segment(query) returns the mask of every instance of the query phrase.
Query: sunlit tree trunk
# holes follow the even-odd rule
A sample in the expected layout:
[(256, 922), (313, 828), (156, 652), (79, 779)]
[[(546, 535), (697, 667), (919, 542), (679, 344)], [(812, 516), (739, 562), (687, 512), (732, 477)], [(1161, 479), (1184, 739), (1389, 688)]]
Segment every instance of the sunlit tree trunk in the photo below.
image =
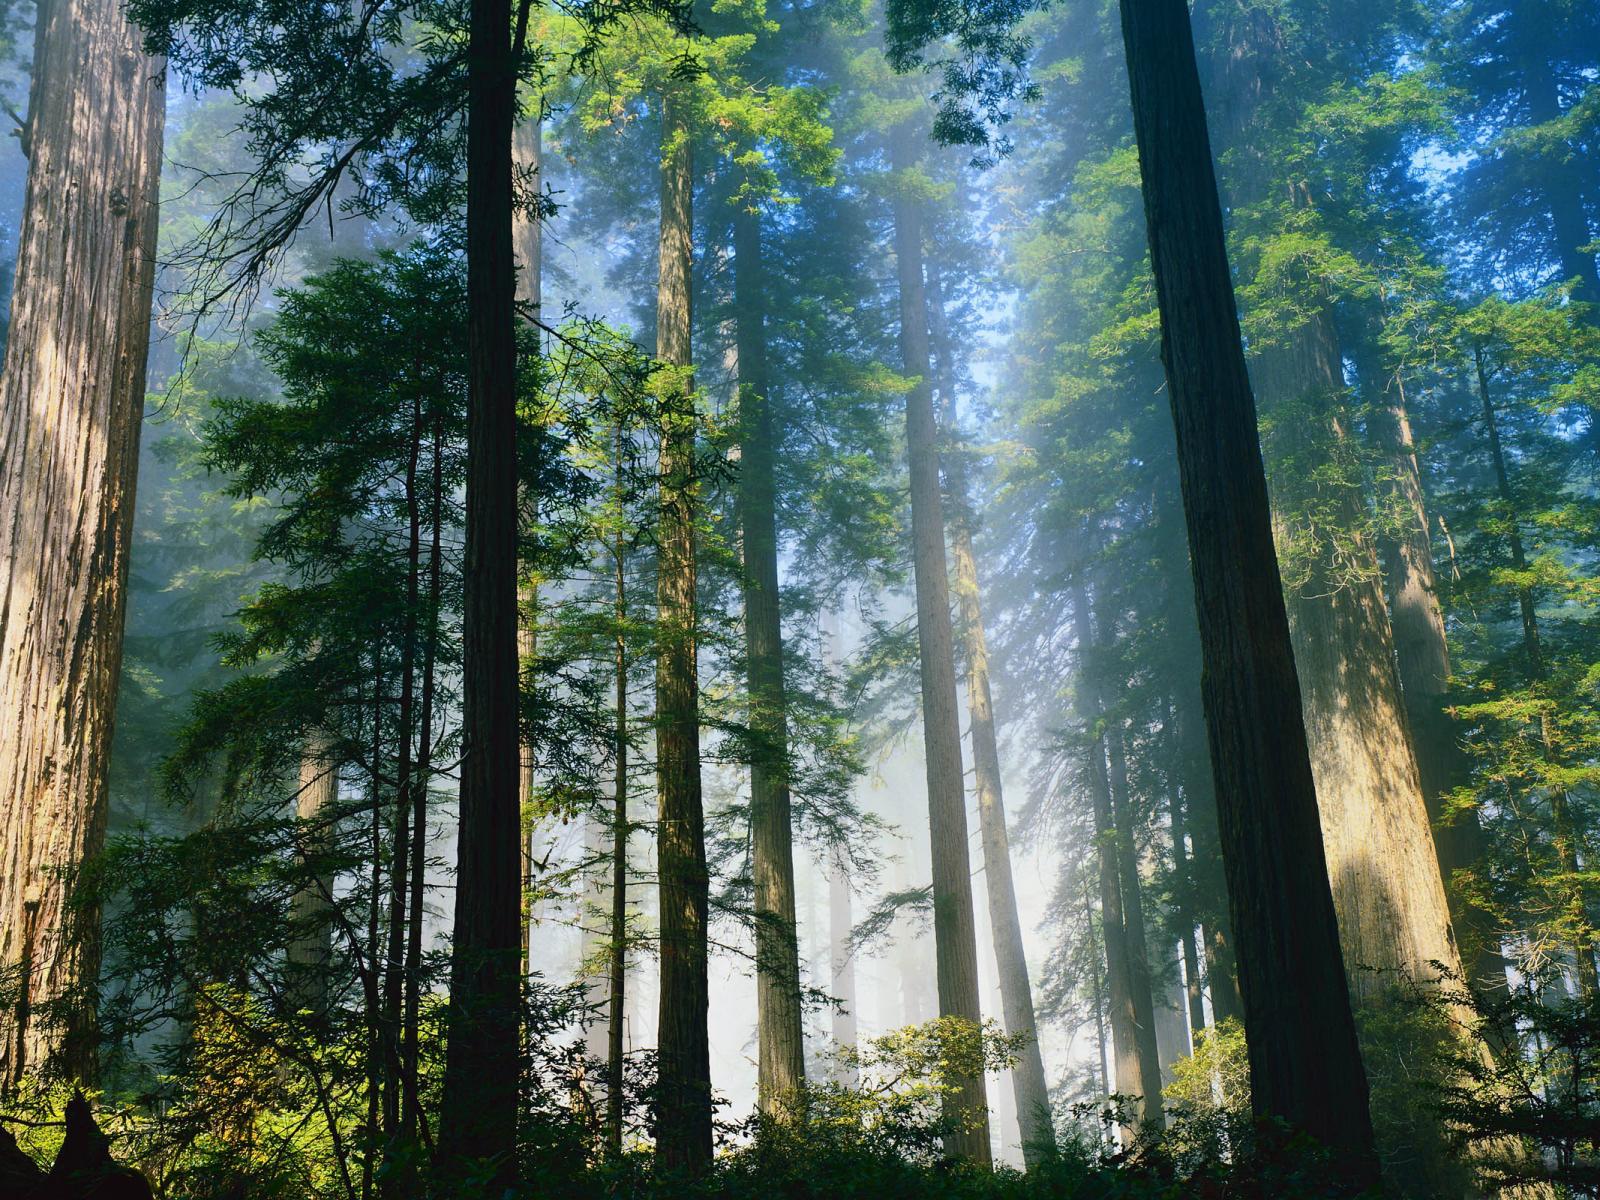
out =
[[(1263, 406), (1276, 414), (1272, 437), (1293, 468), (1277, 473), (1273, 498), (1277, 533), (1286, 546), (1297, 534), (1307, 545), (1295, 547), (1299, 577), (1288, 582), (1286, 601), (1327, 862), (1350, 989), (1358, 998), (1370, 998), (1408, 979), (1429, 980), (1435, 960), (1458, 972), (1460, 964), (1394, 664), (1394, 644), (1375, 546), (1366, 530), (1366, 507), (1359, 483), (1338, 477), (1351, 451), (1340, 340), (1330, 303), (1313, 306), (1296, 328), (1281, 331), (1255, 354), (1250, 373)], [(1272, 94), (1271, 62), (1282, 50), (1276, 16), (1264, 10), (1241, 12), (1220, 55), (1217, 90), (1229, 99), (1221, 109), (1226, 138), (1236, 157), (1231, 200), (1236, 206), (1264, 203), (1286, 184), (1276, 178), (1278, 165), (1263, 158), (1252, 135)], [(1315, 196), (1303, 180), (1290, 182), (1284, 197), (1293, 208), (1311, 208)], [(1331, 468), (1325, 478), (1312, 464)]]
[[(1288, 606), (1327, 859), (1351, 991), (1359, 997), (1373, 997), (1405, 979), (1432, 979), (1434, 961), (1459, 972), (1459, 959), (1395, 668), (1392, 635), (1374, 545), (1364, 531), (1365, 509), (1355, 486), (1334, 483), (1316, 498), (1325, 515), (1331, 502), (1338, 528), (1321, 531), (1305, 577), (1289, 589)], [(1321, 427), (1312, 435), (1336, 456), (1349, 435), (1343, 410), (1341, 357), (1330, 313), (1318, 312), (1283, 345), (1260, 353), (1253, 374), (1264, 400), (1294, 413), (1279, 436), (1288, 439), (1307, 434), (1309, 422)], [(1279, 520), (1286, 529), (1297, 501), (1284, 495)]]
[(517, 523), (515, 279), (512, 239), (512, 123), (517, 99), (509, 0), (472, 0), (467, 58), (468, 456), (465, 517), (462, 749), (450, 1011), (438, 1143), (439, 1163), (447, 1178), (459, 1178), (467, 1163), (492, 1162), (495, 1187), (514, 1187), (519, 1063), (521, 889), (517, 640)]
[[(974, 523), (964, 461), (958, 449), (944, 460), (945, 488), (949, 505), (950, 545), (962, 648), (987, 896), (1006, 1033), (1027, 1039), (1010, 1071), (1025, 1163), (1032, 1166), (1048, 1155), (1054, 1144), (1054, 1133), (1012, 870), (986, 640), (973, 539)], [(949, 335), (939, 272), (930, 265), (927, 274), (930, 332), (937, 359), (937, 374), (947, 437), (955, 430), (953, 340)]]
[(760, 214), (742, 205), (735, 215), (735, 300), (742, 439), (738, 494), (744, 564), (743, 587), (750, 736), (752, 744), (750, 813), (756, 952), (759, 1103), (771, 1115), (804, 1081), (803, 1019), (797, 939), (781, 614), (780, 609), (776, 504), (777, 429), (769, 394)]
[(1456, 874), (1480, 866), (1486, 846), (1476, 809), (1445, 817), (1444, 797), (1470, 781), (1470, 765), (1457, 723), (1447, 710), (1451, 665), (1443, 612), (1438, 595), (1426, 501), (1402, 381), (1396, 374), (1371, 404), (1368, 425), (1389, 467), (1402, 528), (1383, 548), (1401, 693), (1416, 755), (1418, 773), (1463, 960), (1475, 985), (1503, 993), (1507, 985), (1506, 964), (1493, 916), (1470, 902), (1451, 882)]
[(708, 884), (701, 783), (698, 709), (695, 499), (696, 413), (691, 379), (691, 301), (693, 165), (691, 131), (683, 98), (664, 96), (657, 336), (657, 360), (678, 371), (660, 395), (660, 519), (657, 584), (659, 650), (656, 667), (659, 909), (660, 913), (659, 1084), (655, 1123), (659, 1159), (667, 1168), (697, 1172), (709, 1163), (712, 1152), (712, 1115), (709, 1071), (707, 950)]
[(1355, 1181), (1370, 1180), (1375, 1162), (1367, 1086), (1345, 982), (1288, 623), (1279, 580), (1253, 397), (1244, 359), (1186, 0), (1121, 0), (1121, 14), (1150, 248), (1162, 321), (1163, 358), (1174, 421), (1204, 666), (1202, 684), (1248, 1036), (1254, 1112), (1315, 1135), (1356, 1164)]
[[(920, 202), (904, 184), (896, 191), (893, 207), (901, 321), (900, 340), (905, 373), (915, 379), (906, 400), (913, 552), (931, 848), (938, 992), (941, 1015), (981, 1024), (977, 958), (946, 552), (923, 267)], [(946, 1103), (957, 1130), (946, 1139), (950, 1153), (986, 1165), (991, 1161), (985, 1081), (981, 1073), (959, 1077)], [(907, 173), (915, 164), (904, 129), (891, 142), (894, 170)]]
[(290, 937), (287, 949), (287, 999), (290, 1009), (307, 1010), (319, 1016), (325, 1012), (328, 987), (327, 972), (331, 961), (333, 920), (332, 877), (323, 864), (332, 838), (331, 824), (338, 799), (338, 765), (333, 759), (326, 735), (312, 734), (302, 750), (295, 807), (297, 849), (301, 863), (310, 873), (291, 897), (289, 909)]
[(67, 1074), (88, 1080), (95, 1070), (94, 997), (99, 965), (98, 914), (71, 919), (67, 900), (74, 870), (102, 847), (107, 821), (106, 773), (118, 680), (151, 308), (164, 111), (164, 61), (147, 56), (116, 0), (57, 0), (39, 7), (27, 141), (29, 166), (0, 399), (0, 977), (20, 995), (16, 1010), (0, 1014), (0, 1086), (58, 1056)]

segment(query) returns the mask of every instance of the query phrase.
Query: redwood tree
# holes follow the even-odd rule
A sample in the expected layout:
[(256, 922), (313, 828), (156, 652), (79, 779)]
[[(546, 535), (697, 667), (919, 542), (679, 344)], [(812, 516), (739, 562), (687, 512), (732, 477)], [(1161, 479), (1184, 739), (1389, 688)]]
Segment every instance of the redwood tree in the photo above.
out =
[(0, 1086), (60, 1054), (64, 1071), (83, 1079), (94, 1071), (94, 987), (98, 973), (97, 914), (71, 921), (69, 895), (73, 872), (102, 846), (107, 822), (106, 774), (120, 664), (153, 280), (160, 166), (165, 108), (165, 61), (148, 56), (117, 0), (58, 0), (40, 7), (25, 148), (30, 160), (0, 398), (0, 737), (0, 990), (14, 993), (15, 1008), (0, 1014)]
[(467, 60), (468, 465), (466, 486), (462, 717), (457, 878), (447, 1051), (438, 1151), (444, 1175), (457, 1177), (471, 1164), (490, 1164), (497, 1186), (514, 1186), (519, 1063), (520, 929), (517, 530), (515, 271), (513, 252), (512, 131), (517, 94), (510, 0), (472, 0)]
[(1253, 1108), (1259, 1116), (1281, 1119), (1345, 1153), (1363, 1183), (1375, 1169), (1367, 1086), (1346, 985), (1286, 611), (1280, 585), (1254, 401), (1242, 345), (1188, 9), (1184, 0), (1122, 0), (1121, 13), (1150, 247), (1162, 321), (1162, 351), (1173, 415), (1203, 654), (1203, 690), (1249, 1048)]

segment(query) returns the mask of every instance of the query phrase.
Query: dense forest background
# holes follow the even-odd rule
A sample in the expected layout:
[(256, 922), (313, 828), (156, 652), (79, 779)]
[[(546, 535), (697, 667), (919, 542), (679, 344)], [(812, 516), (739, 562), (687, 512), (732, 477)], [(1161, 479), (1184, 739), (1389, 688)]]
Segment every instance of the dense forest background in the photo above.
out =
[(1092, 0), (960, 6), (938, 0), (499, 1), (11, 0), (1, 6), (0, 253), (8, 316), (0, 436), (0, 1187), (30, 1188), (64, 1143), (68, 1098), (84, 1087), (113, 1154), (164, 1197), (440, 1195), (1090, 1195), (1600, 1195), (1600, 499), (1600, 7), (1578, 0)]

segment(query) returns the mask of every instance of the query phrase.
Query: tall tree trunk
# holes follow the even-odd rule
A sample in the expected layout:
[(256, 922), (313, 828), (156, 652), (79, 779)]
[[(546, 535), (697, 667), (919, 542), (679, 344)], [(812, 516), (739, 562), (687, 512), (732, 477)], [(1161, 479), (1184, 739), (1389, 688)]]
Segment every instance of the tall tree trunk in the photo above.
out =
[(367, 743), (369, 803), (368, 852), (370, 864), (368, 883), (366, 940), (362, 972), (365, 1036), (366, 1129), (369, 1133), (362, 1157), (362, 1200), (371, 1196), (381, 1144), (378, 1136), (383, 1072), (380, 960), (382, 956), (381, 931), (383, 850), (382, 845), (382, 784), (381, 777), (384, 692), (384, 663), (379, 649), (372, 653), (373, 677), (369, 710), (371, 727)]
[(1375, 1170), (1367, 1087), (1345, 983), (1295, 666), (1278, 572), (1253, 399), (1242, 346), (1186, 0), (1122, 0), (1121, 13), (1151, 255), (1162, 319), (1163, 357), (1174, 420), (1204, 666), (1202, 681), (1234, 935), (1238, 945), (1255, 1112), (1316, 1136), (1352, 1161), (1356, 1183), (1369, 1181)]
[(656, 675), (658, 810), (658, 868), (660, 899), (660, 996), (658, 1025), (659, 1089), (655, 1119), (659, 1161), (667, 1168), (695, 1173), (710, 1163), (713, 1141), (708, 1038), (708, 871), (705, 849), (699, 749), (695, 507), (696, 412), (692, 381), (691, 308), (693, 145), (685, 99), (668, 94), (662, 100), (663, 144), (656, 358), (680, 371), (661, 396), (660, 519), (657, 595), (659, 648)]
[[(836, 854), (828, 867), (829, 944), (830, 960), (830, 994), (837, 1005), (832, 1009), (830, 1035), (836, 1050), (850, 1052), (856, 1049), (859, 1041), (858, 1020), (858, 995), (855, 960), (849, 945), (853, 924), (851, 884), (841, 856)], [(859, 1073), (852, 1067), (842, 1067), (837, 1080), (847, 1088), (859, 1084)]]
[[(1290, 590), (1288, 607), (1326, 853), (1350, 988), (1356, 997), (1370, 1000), (1405, 979), (1431, 980), (1435, 961), (1459, 972), (1459, 958), (1395, 669), (1392, 635), (1373, 544), (1363, 531), (1365, 507), (1354, 485), (1333, 493), (1339, 532), (1322, 538), (1307, 579)], [(1302, 405), (1336, 445), (1348, 436), (1342, 405), (1342, 361), (1330, 312), (1315, 313), (1288, 345), (1262, 351), (1253, 375), (1263, 396), (1280, 405)], [(1297, 409), (1289, 425), (1304, 430), (1307, 417)], [(1292, 520), (1293, 500), (1286, 500), (1283, 521)], [(1327, 505), (1331, 495), (1325, 490), (1317, 502)]]
[[(986, 640), (973, 540), (973, 518), (963, 456), (958, 450), (944, 461), (945, 486), (950, 508), (950, 542), (965, 667), (965, 680), (988, 905), (1006, 1033), (1027, 1039), (1010, 1071), (1025, 1164), (1033, 1167), (1053, 1151), (1055, 1138), (1011, 864)], [(952, 438), (956, 425), (953, 352), (939, 271), (930, 265), (927, 274), (930, 332), (936, 357), (946, 436)]]
[(1203, 985), (1199, 965), (1199, 955), (1195, 932), (1199, 925), (1193, 906), (1193, 863), (1190, 857), (1184, 799), (1176, 790), (1170, 798), (1170, 831), (1172, 840), (1174, 873), (1178, 883), (1178, 894), (1175, 906), (1181, 919), (1180, 945), (1190, 1037), (1191, 1053), (1196, 1043), (1196, 1035), (1206, 1027)]
[[(523, 202), (513, 210), (512, 243), (517, 262), (516, 301), (525, 317), (538, 321), (542, 302), (542, 222), (537, 211), (528, 205), (538, 196), (542, 183), (542, 98), (535, 98), (536, 111), (516, 124), (513, 133), (512, 151), (516, 193)], [(521, 928), (521, 971), (525, 977), (529, 973), (535, 885), (537, 819), (534, 809), (536, 786), (536, 747), (524, 737), (520, 751), (519, 794), (522, 829)], [(524, 577), (519, 579), (517, 645), (519, 665), (531, 662), (537, 650), (536, 619), (538, 600), (538, 580)], [(535, 498), (525, 498), (527, 508), (536, 505)]]
[(612, 822), (612, 867), (607, 1058), (608, 1065), (606, 1123), (608, 1148), (613, 1155), (620, 1154), (622, 1139), (627, 930), (629, 744), (626, 546), (625, 542), (623, 472), (624, 436), (619, 426), (616, 441), (618, 527), (612, 548), (615, 626), (614, 655), (615, 680), (613, 745), (614, 787)]
[[(1600, 984), (1595, 961), (1596, 937), (1588, 912), (1577, 853), (1578, 831), (1566, 789), (1557, 784), (1549, 789), (1552, 839), (1562, 875), (1571, 880), (1566, 905), (1572, 932), (1571, 948), (1580, 996), (1590, 1002), (1600, 993)], [(1474, 349), (1474, 361), (1479, 397), (1497, 488), (1507, 525), (1507, 541), (1513, 569), (1525, 578), (1528, 564), (1518, 522), (1518, 510), (1491, 394), (1488, 374), (1481, 350)], [(1526, 679), (1536, 687), (1546, 677), (1535, 600), (1532, 590), (1524, 585), (1517, 594), (1522, 627)], [(1556, 755), (1546, 712), (1539, 715), (1543, 753), (1554, 766)]]
[[(1295, 470), (1280, 473), (1274, 512), (1280, 534), (1288, 535), (1306, 504), (1316, 508), (1316, 530), (1301, 577), (1288, 588), (1287, 606), (1324, 843), (1350, 989), (1358, 999), (1370, 999), (1408, 979), (1431, 980), (1435, 960), (1458, 972), (1460, 964), (1394, 664), (1394, 645), (1375, 547), (1366, 531), (1366, 503), (1358, 485), (1319, 479), (1308, 487), (1308, 462), (1340, 464), (1351, 436), (1344, 400), (1343, 356), (1330, 299), (1324, 299), (1297, 327), (1274, 338), (1254, 356), (1252, 378), (1264, 406), (1281, 414), (1273, 429), (1286, 450), (1295, 451)], [(1232, 99), (1221, 109), (1227, 142), (1239, 160), (1231, 200), (1240, 207), (1267, 202), (1281, 190), (1292, 208), (1310, 209), (1314, 195), (1305, 180), (1278, 180), (1280, 165), (1264, 159), (1253, 136), (1273, 93), (1272, 62), (1283, 50), (1277, 18), (1265, 10), (1245, 10), (1219, 66), (1218, 90)]]
[[(403, 1082), (403, 1008), (407, 904), (409, 899), (411, 790), (413, 786), (413, 744), (416, 692), (416, 646), (418, 630), (418, 603), (421, 591), (422, 517), (418, 492), (418, 478), (424, 432), (421, 400), (414, 398), (406, 471), (403, 487), (407, 513), (406, 577), (400, 658), (401, 683), (397, 718), (398, 760), (391, 837), (390, 889), (383, 1001), (383, 1021), (387, 1072), (384, 1114), (384, 1137), (391, 1143), (400, 1136)], [(404, 1185), (397, 1176), (386, 1191)]]
[(743, 587), (751, 742), (751, 828), (758, 1013), (758, 1095), (762, 1110), (771, 1116), (805, 1081), (803, 1018), (798, 956), (788, 762), (789, 754), (779, 587), (776, 503), (777, 430), (769, 395), (760, 214), (742, 203), (735, 215), (735, 299), (742, 438), (738, 497), (744, 560)]
[[(1130, 991), (1133, 1005), (1141, 1084), (1145, 1095), (1144, 1120), (1159, 1127), (1163, 1122), (1160, 1090), (1162, 1083), (1159, 1044), (1139, 866), (1123, 733), (1119, 722), (1109, 725), (1104, 735), (1109, 762), (1112, 827), (1121, 895)], [(1108, 706), (1102, 696), (1099, 708), (1103, 714)]]
[(443, 584), (442, 536), (444, 492), (444, 409), (438, 407), (432, 423), (428, 568), (427, 632), (423, 648), (419, 750), (411, 799), (410, 892), (403, 1027), (402, 1076), (404, 1082), (402, 1134), (407, 1144), (415, 1144), (421, 1122), (419, 1017), (427, 858), (427, 809), (433, 752), (439, 619)]
[(1075, 685), (1077, 707), (1087, 732), (1088, 780), (1093, 816), (1101, 908), (1101, 928), (1107, 971), (1107, 990), (1114, 1057), (1116, 1092), (1136, 1098), (1135, 1120), (1124, 1129), (1124, 1137), (1130, 1141), (1143, 1123), (1160, 1123), (1162, 1110), (1160, 1070), (1146, 973), (1143, 977), (1143, 997), (1139, 996), (1141, 977), (1134, 960), (1132, 930), (1127, 907), (1112, 786), (1108, 765), (1103, 706), (1084, 663), (1095, 645), (1090, 602), (1086, 588), (1078, 587), (1073, 598), (1075, 629), (1079, 650), (1078, 676)]
[(1091, 991), (1098, 1060), (1100, 1091), (1103, 1098), (1111, 1095), (1111, 1085), (1108, 1058), (1106, 1050), (1105, 985), (1100, 973), (1100, 965), (1105, 958), (1092, 947), (1094, 926), (1091, 888), (1088, 873), (1084, 872), (1084, 910), (1086, 936), (1090, 939)]
[(468, 1163), (491, 1163), (496, 1188), (514, 1186), (520, 1036), (519, 681), (517, 667), (517, 524), (515, 280), (512, 240), (512, 126), (516, 95), (510, 0), (472, 0), (468, 52), (467, 230), (469, 397), (465, 531), (462, 752), (450, 1012), (438, 1153), (445, 1175), (457, 1177)]
[(1477, 868), (1485, 854), (1485, 837), (1475, 809), (1445, 818), (1444, 797), (1470, 780), (1470, 765), (1456, 723), (1447, 710), (1451, 664), (1443, 614), (1438, 595), (1427, 508), (1402, 380), (1397, 374), (1390, 379), (1382, 400), (1373, 397), (1368, 425), (1389, 466), (1403, 524), (1400, 532), (1383, 547), (1398, 677), (1441, 872), (1463, 960), (1473, 985), (1503, 993), (1507, 985), (1506, 964), (1493, 916), (1470, 902), (1451, 882), (1456, 873)]
[(327, 735), (311, 734), (302, 753), (295, 804), (297, 855), (309, 874), (289, 900), (290, 939), (287, 949), (286, 999), (291, 1010), (307, 1010), (319, 1018), (326, 1010), (333, 921), (332, 877), (324, 865), (332, 834), (331, 824), (338, 799), (338, 764), (333, 760)]
[(164, 61), (147, 56), (116, 0), (55, 0), (39, 7), (28, 131), (29, 167), (0, 397), (0, 748), (0, 972), (17, 975), (21, 1003), (0, 1016), (0, 1087), (56, 1057), (65, 1073), (87, 1081), (95, 1071), (95, 987), (99, 968), (98, 914), (69, 915), (68, 895), (76, 868), (102, 848), (108, 813), (106, 774), (119, 672), (151, 307), (164, 110)]
[[(920, 200), (904, 185), (895, 192), (893, 212), (901, 320), (900, 341), (905, 373), (916, 380), (907, 394), (907, 439), (924, 744), (926, 758), (939, 1007), (941, 1015), (981, 1024), (977, 958), (947, 564), (923, 268)], [(985, 1081), (981, 1073), (960, 1076), (945, 1104), (957, 1130), (945, 1142), (950, 1153), (987, 1166), (991, 1160)], [(915, 166), (908, 130), (902, 129), (893, 138), (891, 151), (894, 170), (904, 173)]]

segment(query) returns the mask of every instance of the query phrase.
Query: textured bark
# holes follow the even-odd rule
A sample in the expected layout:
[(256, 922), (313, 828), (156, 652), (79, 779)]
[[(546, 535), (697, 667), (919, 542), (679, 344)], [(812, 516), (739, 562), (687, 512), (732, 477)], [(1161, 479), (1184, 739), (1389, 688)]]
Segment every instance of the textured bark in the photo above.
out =
[(1298, 684), (1278, 572), (1254, 403), (1242, 347), (1187, 6), (1183, 0), (1122, 0), (1121, 13), (1150, 247), (1162, 320), (1163, 356), (1174, 420), (1203, 658), (1202, 681), (1233, 929), (1238, 945), (1255, 1111), (1316, 1136), (1353, 1161), (1355, 1180), (1371, 1179), (1374, 1154), (1366, 1082), (1344, 979)]
[[(1394, 645), (1375, 547), (1365, 532), (1365, 499), (1356, 485), (1314, 480), (1320, 528), (1305, 577), (1290, 588), (1286, 599), (1327, 862), (1351, 992), (1360, 1000), (1375, 997), (1405, 978), (1431, 980), (1434, 960), (1457, 972), (1460, 964), (1394, 664)], [(1333, 458), (1350, 436), (1344, 405), (1343, 358), (1330, 301), (1257, 353), (1251, 375), (1264, 407), (1287, 412), (1274, 426), (1285, 447)], [(1229, 99), (1221, 111), (1226, 141), (1239, 157), (1230, 200), (1239, 206), (1263, 203), (1284, 186), (1253, 141), (1256, 123), (1273, 93), (1272, 64), (1283, 49), (1275, 17), (1265, 10), (1242, 11), (1219, 65), (1218, 91)], [(1296, 520), (1297, 490), (1313, 481), (1283, 476), (1274, 497), (1280, 534)], [(1310, 186), (1291, 180), (1286, 199), (1297, 208), (1312, 206)]]
[(1427, 508), (1402, 382), (1396, 375), (1372, 407), (1368, 425), (1388, 463), (1403, 525), (1383, 548), (1398, 677), (1437, 855), (1463, 960), (1473, 984), (1500, 993), (1507, 987), (1506, 963), (1493, 915), (1470, 903), (1451, 882), (1456, 873), (1476, 869), (1485, 854), (1485, 837), (1475, 809), (1445, 819), (1443, 798), (1470, 781), (1470, 763), (1456, 723), (1447, 710), (1451, 665), (1444, 618), (1438, 595)]
[[(973, 521), (964, 461), (958, 452), (945, 461), (945, 486), (950, 508), (950, 545), (958, 607), (968, 709), (988, 905), (1006, 1033), (1028, 1039), (1010, 1070), (1025, 1165), (1033, 1166), (1047, 1158), (1054, 1148), (1054, 1129), (1036, 1024), (1032, 993), (1012, 871), (985, 632), (973, 540)], [(953, 343), (949, 334), (938, 270), (930, 267), (927, 273), (930, 331), (938, 362), (939, 380), (947, 431), (955, 429)]]
[[(904, 189), (896, 192), (893, 213), (901, 321), (900, 340), (905, 373), (915, 379), (906, 400), (913, 553), (930, 831), (939, 1014), (981, 1023), (977, 956), (945, 541), (922, 254), (921, 210), (918, 200)], [(946, 1104), (958, 1130), (945, 1141), (950, 1153), (987, 1166), (991, 1160), (985, 1081), (981, 1074), (959, 1077)], [(910, 131), (901, 130), (891, 143), (895, 170), (911, 168)]]
[[(1365, 521), (1363, 500), (1353, 485), (1331, 496), (1340, 530), (1321, 541), (1308, 579), (1291, 590), (1287, 601), (1326, 854), (1350, 988), (1357, 998), (1373, 998), (1404, 978), (1432, 980), (1436, 961), (1459, 973), (1460, 963), (1394, 663), (1393, 641), (1374, 545), (1361, 529)], [(1348, 436), (1341, 407), (1342, 361), (1330, 313), (1317, 313), (1285, 344), (1261, 352), (1253, 373), (1264, 402), (1304, 406), (1327, 430), (1317, 435), (1337, 442)]]
[(803, 1010), (800, 986), (788, 765), (789, 754), (779, 587), (775, 475), (778, 435), (769, 393), (760, 214), (742, 206), (735, 214), (735, 309), (742, 437), (738, 500), (744, 561), (742, 581), (752, 750), (750, 815), (756, 949), (758, 1028), (758, 1097), (762, 1110), (772, 1115), (804, 1082)]
[(515, 1185), (520, 1006), (519, 685), (517, 666), (517, 522), (515, 285), (512, 243), (512, 123), (516, 91), (509, 0), (472, 0), (468, 53), (467, 239), (469, 396), (465, 525), (462, 751), (450, 1011), (439, 1133), (439, 1158), (445, 1175), (455, 1177), (467, 1163), (493, 1161), (495, 1187)]
[[(1086, 588), (1077, 588), (1073, 604), (1079, 656), (1076, 703), (1088, 733), (1087, 777), (1092, 807), (1101, 911), (1101, 927), (1107, 970), (1107, 998), (1115, 1063), (1115, 1092), (1135, 1099), (1134, 1119), (1124, 1130), (1124, 1140), (1131, 1140), (1143, 1123), (1159, 1123), (1162, 1118), (1160, 1067), (1155, 1039), (1147, 971), (1135, 962), (1133, 924), (1129, 916), (1113, 786), (1108, 762), (1102, 699), (1090, 681), (1083, 661), (1095, 644), (1091, 604)], [(1138, 959), (1144, 959), (1142, 915), (1138, 927)]]
[[(287, 948), (286, 998), (291, 1009), (323, 1014), (326, 1005), (328, 968), (332, 952), (333, 907), (331, 874), (320, 868), (291, 896), (289, 909), (290, 939)], [(298, 850), (302, 865), (315, 865), (325, 859), (332, 834), (331, 822), (338, 795), (338, 765), (331, 756), (326, 736), (312, 734), (302, 753), (295, 805)]]
[(19, 1006), (0, 1015), (0, 1087), (57, 1056), (65, 1073), (87, 1079), (95, 1066), (93, 988), (99, 971), (98, 915), (69, 913), (70, 876), (103, 845), (107, 816), (106, 774), (118, 680), (151, 306), (164, 109), (164, 62), (147, 56), (116, 0), (56, 0), (39, 8), (28, 131), (30, 158), (0, 401), (0, 986), (18, 989)]
[[(527, 976), (530, 967), (535, 865), (536, 818), (533, 808), (536, 786), (536, 748), (525, 738), (520, 750), (519, 795), (523, 839), (522, 844), (521, 917), (522, 973)], [(542, 301), (542, 221), (524, 202), (515, 208), (512, 219), (512, 246), (517, 260), (516, 299), (521, 314), (537, 321)], [(512, 148), (516, 189), (527, 186), (536, 194), (541, 184), (542, 148), (542, 114), (537, 113), (514, 126)], [(538, 600), (536, 579), (520, 579), (518, 597), (517, 653), (519, 665), (532, 661), (537, 649), (535, 618)]]
[[(655, 1117), (658, 1158), (668, 1169), (698, 1172), (710, 1162), (713, 1142), (708, 1033), (708, 884), (699, 749), (694, 463), (696, 424), (692, 385), (680, 377), (661, 398), (660, 509), (657, 591), (659, 649), (656, 668), (658, 827), (658, 868), (660, 899), (660, 994), (658, 1028), (659, 1086)], [(670, 95), (663, 98), (663, 141), (656, 358), (683, 369), (691, 366), (691, 300), (693, 168), (691, 134), (682, 100)]]

